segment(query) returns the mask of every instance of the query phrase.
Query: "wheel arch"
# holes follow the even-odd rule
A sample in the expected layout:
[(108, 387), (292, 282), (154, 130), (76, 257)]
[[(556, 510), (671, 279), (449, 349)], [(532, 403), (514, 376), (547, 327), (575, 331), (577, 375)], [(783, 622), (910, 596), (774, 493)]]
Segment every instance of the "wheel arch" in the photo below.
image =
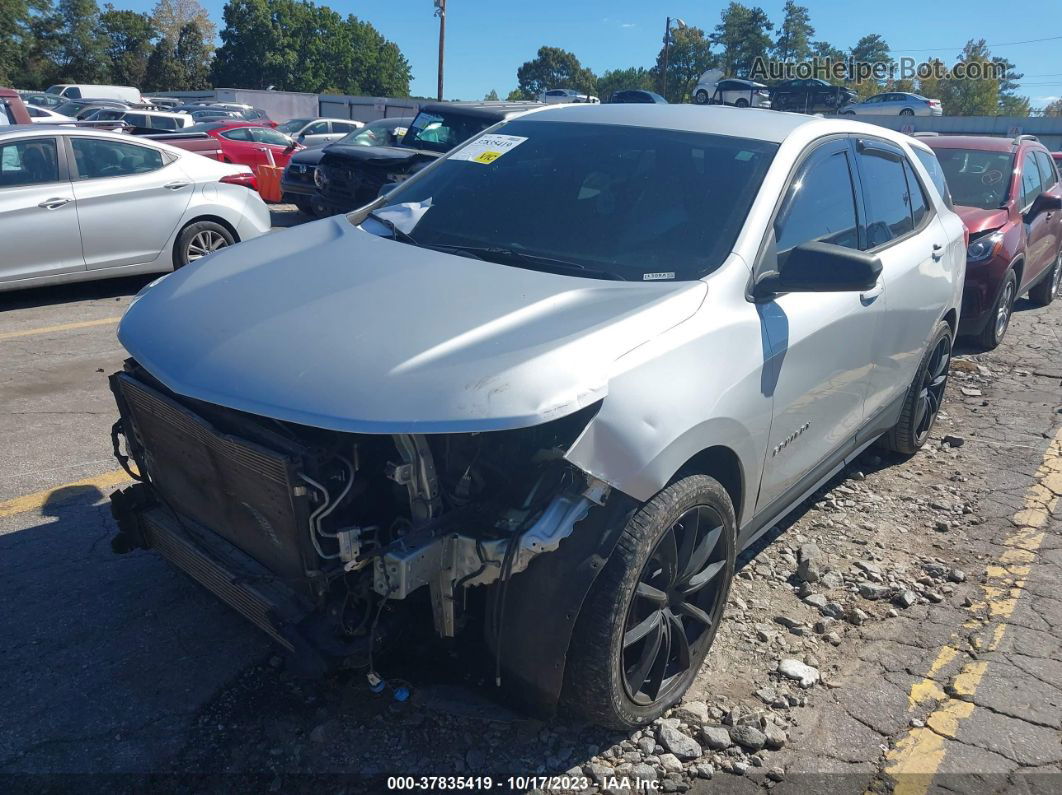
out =
[(177, 247), (182, 233), (191, 225), (202, 222), (207, 221), (216, 223), (228, 230), (233, 237), (234, 243), (240, 243), (240, 238), (234, 226), (228, 221), (221, 216), (210, 214), (204, 214), (193, 217), (179, 227), (174, 235), (171, 250), (171, 254), (172, 262), (176, 263), (178, 258), (178, 251)]
[(702, 474), (716, 479), (724, 488), (731, 500), (739, 527), (742, 520), (742, 510), (745, 491), (745, 475), (738, 454), (727, 445), (714, 445), (698, 452), (685, 462), (672, 477), (670, 483), (692, 474)]

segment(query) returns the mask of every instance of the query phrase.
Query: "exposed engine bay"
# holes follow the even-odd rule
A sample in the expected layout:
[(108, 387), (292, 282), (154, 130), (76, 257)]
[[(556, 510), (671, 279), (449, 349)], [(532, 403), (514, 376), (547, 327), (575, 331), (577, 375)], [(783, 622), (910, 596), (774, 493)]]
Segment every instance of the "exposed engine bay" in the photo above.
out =
[[(141, 483), (113, 496), (113, 509), (121, 530), (114, 549), (154, 548), (295, 652), (316, 654), (329, 665), (363, 663), (372, 650), (380, 614), (429, 601), (434, 630), (442, 637), (458, 636), (473, 612), (467, 593), (481, 585), (502, 589), (537, 556), (553, 552), (594, 507), (607, 501), (610, 487), (569, 464), (562, 456), (599, 408), (596, 404), (560, 419), (526, 429), (483, 433), (370, 435), (333, 432), (249, 414), (174, 395), (131, 359), (110, 381), (122, 416), (111, 433), (116, 457)], [(492, 613), (491, 620), (504, 621), (504, 598)]]

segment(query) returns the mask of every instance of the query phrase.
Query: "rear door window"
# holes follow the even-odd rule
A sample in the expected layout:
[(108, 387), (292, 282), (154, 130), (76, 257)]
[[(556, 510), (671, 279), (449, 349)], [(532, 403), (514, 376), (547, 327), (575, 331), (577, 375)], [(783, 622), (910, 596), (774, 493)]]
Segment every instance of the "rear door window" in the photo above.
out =
[(251, 137), (250, 128), (244, 127), (236, 128), (220, 133), (221, 136), (230, 140), (242, 142), (248, 142), (252, 140)]
[(119, 177), (145, 173), (160, 169), (166, 164), (160, 151), (143, 146), (100, 138), (82, 138), (74, 137), (71, 141), (80, 177), (84, 179)]
[(872, 249), (886, 244), (911, 232), (914, 227), (911, 210), (909, 193), (901, 155), (885, 148), (876, 148), (877, 144), (871, 144), (857, 153), (867, 217), (867, 248)]
[(786, 199), (775, 223), (777, 249), (780, 255), (803, 243), (814, 241), (854, 248), (859, 246), (853, 185), (847, 152), (842, 150), (813, 156), (790, 187)]

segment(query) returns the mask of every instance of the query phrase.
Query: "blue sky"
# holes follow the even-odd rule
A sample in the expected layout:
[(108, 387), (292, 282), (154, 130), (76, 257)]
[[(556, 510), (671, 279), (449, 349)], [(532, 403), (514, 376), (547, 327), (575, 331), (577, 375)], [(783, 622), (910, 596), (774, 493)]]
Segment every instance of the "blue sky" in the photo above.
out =
[[(724, 2), (600, 0), (448, 0), (445, 98), (478, 99), (493, 88), (503, 97), (516, 85), (515, 70), (544, 44), (571, 50), (596, 73), (612, 68), (652, 65), (661, 43), (667, 14), (710, 31), (718, 21)], [(985, 38), (990, 45), (1062, 35), (1062, 2), (1055, 0), (1030, 4), (1005, 4), (997, 0), (892, 0), (888, 3), (845, 0), (806, 0), (817, 36), (845, 50), (867, 33), (880, 33), (895, 50), (920, 50), (906, 54), (921, 58), (938, 56), (950, 64), (968, 38)], [(352, 13), (368, 21), (400, 46), (413, 66), (413, 94), (435, 96), (438, 23), (433, 16), (433, 0), (376, 0), (372, 2), (323, 2), (343, 14)], [(1062, 95), (1062, 39), (1044, 42), (992, 48), (994, 54), (1009, 57), (1026, 76), (1022, 89), (1038, 107)], [(758, 3), (778, 25), (785, 0), (767, 0)], [(155, 0), (111, 0), (117, 7), (150, 10)], [(200, 0), (220, 27), (224, 0)]]

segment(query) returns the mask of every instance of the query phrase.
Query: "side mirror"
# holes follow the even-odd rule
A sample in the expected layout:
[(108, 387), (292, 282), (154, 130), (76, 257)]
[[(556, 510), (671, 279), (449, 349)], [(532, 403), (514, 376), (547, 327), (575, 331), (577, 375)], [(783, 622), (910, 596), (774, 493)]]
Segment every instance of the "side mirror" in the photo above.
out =
[(798, 246), (776, 259), (777, 265), (775, 269), (764, 272), (757, 278), (753, 288), (753, 295), (758, 298), (785, 292), (852, 292), (869, 290), (875, 285), (881, 273), (882, 266), (879, 258), (854, 249), (827, 243), (809, 242)]
[(1031, 210), (1032, 214), (1037, 214), (1041, 212), (1050, 211), (1062, 210), (1062, 197), (1053, 194), (1041, 193), (1034, 202)]

